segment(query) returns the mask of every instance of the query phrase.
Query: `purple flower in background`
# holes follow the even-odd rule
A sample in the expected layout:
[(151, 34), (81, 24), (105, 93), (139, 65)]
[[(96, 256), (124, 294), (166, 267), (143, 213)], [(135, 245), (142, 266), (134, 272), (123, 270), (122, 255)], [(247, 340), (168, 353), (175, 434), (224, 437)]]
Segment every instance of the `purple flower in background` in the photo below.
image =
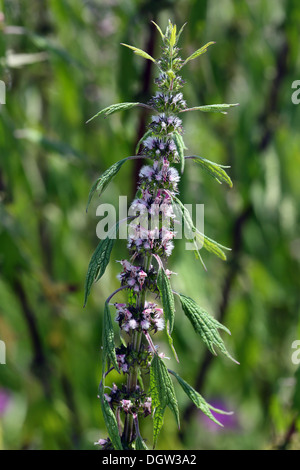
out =
[(0, 416), (4, 415), (10, 403), (11, 399), (9, 392), (5, 389), (4, 388), (0, 388)]

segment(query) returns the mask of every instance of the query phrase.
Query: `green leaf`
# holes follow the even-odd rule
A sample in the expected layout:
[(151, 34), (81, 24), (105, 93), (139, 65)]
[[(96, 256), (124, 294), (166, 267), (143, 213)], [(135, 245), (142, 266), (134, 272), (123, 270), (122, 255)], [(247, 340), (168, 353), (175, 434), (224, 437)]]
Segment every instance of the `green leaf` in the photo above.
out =
[(184, 149), (186, 148), (182, 137), (176, 130), (172, 135), (173, 140), (178, 154), (181, 168), (181, 173), (183, 173), (184, 169), (185, 162), (184, 153)]
[(175, 371), (169, 370), (170, 373), (175, 376), (182, 388), (186, 394), (195, 405), (198, 408), (209, 418), (214, 422), (219, 425), (223, 427), (223, 424), (218, 421), (211, 412), (211, 410), (215, 411), (216, 413), (229, 415), (233, 413), (224, 412), (223, 410), (219, 410), (213, 407), (209, 404), (206, 401), (197, 391), (180, 377)]
[(165, 37), (160, 27), (152, 20), (151, 22), (153, 23), (159, 32), (163, 41), (165, 40)]
[(104, 419), (108, 432), (111, 441), (113, 445), (115, 450), (123, 450), (118, 428), (117, 422), (115, 416), (106, 399), (104, 395), (103, 386), (99, 387), (99, 392), (101, 407)]
[(226, 109), (240, 105), (238, 104), (240, 103), (236, 103), (232, 104), (215, 104), (202, 106), (190, 108), (187, 108), (179, 112), (197, 111), (208, 112), (213, 112), (218, 113), (227, 114)]
[(100, 241), (94, 253), (93, 254), (89, 264), (85, 282), (85, 286), (84, 305), (85, 307), (93, 283), (98, 281), (103, 275), (109, 262), (110, 257), (113, 245), (114, 245), (115, 239), (116, 232), (119, 224), (117, 223), (109, 232), (106, 238)]
[(238, 363), (228, 352), (220, 335), (217, 329), (221, 329), (225, 331), (230, 335), (230, 331), (213, 317), (200, 307), (197, 304), (194, 300), (189, 297), (182, 294), (179, 294), (180, 299), (183, 310), (185, 314), (191, 322), (194, 329), (201, 337), (204, 342), (212, 354), (216, 355), (214, 347), (215, 345), (219, 348), (221, 352), (233, 361)]
[(170, 47), (173, 48), (175, 46), (176, 42), (176, 31), (177, 29), (175, 24), (172, 29), (171, 35), (170, 38)]
[(106, 117), (117, 112), (127, 110), (137, 106), (145, 106), (141, 103), (137, 102), (126, 102), (122, 103), (119, 103), (111, 105), (103, 109), (96, 114), (92, 117), (85, 123), (90, 123), (93, 119), (99, 116), (104, 114), (105, 116)]
[(92, 199), (94, 195), (98, 190), (99, 194), (99, 198), (114, 177), (119, 171), (122, 166), (128, 159), (128, 157), (117, 162), (110, 167), (96, 180), (91, 189), (88, 198), (88, 200), (86, 208), (86, 212), (87, 212)]
[(157, 275), (157, 284), (160, 294), (162, 302), (166, 323), (168, 326), (169, 333), (172, 333), (174, 325), (175, 311), (175, 304), (174, 297), (171, 286), (170, 281), (164, 269), (160, 268)]
[(177, 361), (179, 362), (178, 359), (177, 354), (173, 345), (173, 340), (171, 336), (172, 331), (173, 331), (175, 315), (175, 304), (174, 297), (170, 281), (164, 269), (161, 267), (158, 272), (157, 279), (157, 284), (162, 302), (166, 325), (166, 330), (168, 338), (169, 343), (172, 350)]
[(108, 303), (106, 301), (104, 310), (103, 329), (103, 340), (102, 338), (103, 348), (102, 356), (103, 364), (102, 368), (104, 374), (105, 368), (106, 360), (110, 361), (119, 373), (119, 368), (116, 356), (115, 347), (114, 336), (114, 332), (110, 312)]
[(206, 171), (220, 183), (224, 182), (228, 184), (230, 188), (231, 186), (232, 188), (233, 184), (230, 178), (224, 169), (225, 168), (230, 168), (230, 167), (217, 164), (206, 159), (198, 156), (191, 156), (190, 158), (197, 163), (201, 165), (202, 168)]
[(215, 44), (215, 42), (213, 41), (206, 44), (202, 47), (196, 51), (190, 56), (185, 60), (183, 65), (184, 65), (191, 60), (192, 60), (196, 58), (206, 52), (208, 47), (213, 44)]
[(154, 432), (153, 439), (154, 443), (153, 448), (156, 444), (158, 435), (163, 424), (163, 417), (165, 409), (168, 405), (174, 415), (179, 428), (179, 414), (178, 405), (173, 385), (167, 369), (164, 363), (156, 353), (152, 360), (150, 370), (150, 387), (153, 409), (154, 407)]
[(188, 210), (176, 196), (172, 196), (173, 200), (176, 204), (174, 208), (175, 214), (180, 212), (184, 220), (184, 223), (191, 235), (194, 234), (189, 240), (194, 243), (196, 253), (202, 262), (204, 264), (200, 255), (199, 248), (203, 248), (210, 252), (214, 254), (223, 260), (227, 260), (226, 255), (223, 250), (231, 250), (210, 238), (200, 232), (194, 225), (192, 219)]
[(138, 450), (148, 450), (148, 448), (145, 443), (143, 439), (138, 435), (135, 442), (135, 449)]
[(155, 59), (149, 55), (149, 54), (142, 50), (133, 46), (122, 43), (120, 44), (131, 49), (138, 55), (146, 59), (148, 59), (155, 63), (156, 63)]

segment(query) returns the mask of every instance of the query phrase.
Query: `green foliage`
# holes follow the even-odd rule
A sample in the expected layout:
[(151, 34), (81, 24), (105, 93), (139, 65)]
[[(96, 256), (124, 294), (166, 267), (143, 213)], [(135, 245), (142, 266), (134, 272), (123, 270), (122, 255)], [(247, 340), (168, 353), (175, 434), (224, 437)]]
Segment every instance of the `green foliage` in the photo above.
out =
[(133, 46), (122, 43), (120, 44), (122, 45), (133, 50), (135, 54), (136, 54), (146, 59), (150, 60), (155, 63), (156, 63), (155, 59), (149, 55), (149, 54), (142, 50)]
[(140, 437), (142, 436), (138, 435), (135, 442), (135, 449), (138, 450), (148, 450), (148, 448), (145, 443), (145, 441)]
[(176, 148), (179, 158), (181, 170), (181, 173), (185, 172), (184, 171), (185, 162), (184, 151), (186, 148), (182, 137), (176, 130), (172, 135), (173, 140), (175, 144)]
[(174, 415), (179, 428), (179, 414), (178, 405), (172, 381), (171, 380), (167, 369), (164, 363), (157, 354), (154, 354), (151, 364), (150, 373), (150, 388), (152, 401), (152, 405), (154, 410), (153, 439), (153, 447), (156, 446), (158, 435), (163, 424), (163, 418), (166, 406), (170, 408)]
[(177, 361), (178, 359), (175, 349), (173, 345), (173, 341), (171, 335), (174, 326), (175, 314), (175, 304), (174, 297), (170, 281), (163, 267), (160, 267), (157, 277), (157, 284), (162, 302), (163, 310), (165, 318), (166, 326), (166, 331), (168, 338), (169, 343), (172, 350)]
[(88, 297), (90, 293), (93, 283), (98, 281), (103, 275), (109, 262), (112, 249), (115, 241), (116, 235), (118, 228), (118, 224), (110, 230), (106, 238), (100, 241), (94, 253), (93, 254), (89, 264), (85, 282), (84, 306), (86, 305)]
[(123, 448), (119, 434), (117, 422), (114, 413), (110, 407), (108, 402), (105, 397), (104, 394), (103, 386), (99, 386), (99, 394), (102, 412), (109, 436), (115, 450), (123, 450)]
[(182, 111), (180, 112), (194, 111), (209, 112), (227, 114), (227, 113), (226, 109), (240, 105), (238, 104), (240, 103), (236, 103), (232, 104), (216, 104), (200, 106), (189, 108)]
[(108, 361), (108, 368), (110, 361), (115, 368), (119, 373), (119, 368), (116, 356), (115, 347), (114, 334), (108, 302), (105, 303), (103, 322), (103, 335), (102, 342), (103, 346), (102, 357), (102, 364), (103, 362), (102, 369), (104, 375), (105, 369), (106, 361)]
[(229, 188), (233, 186), (232, 182), (230, 178), (224, 169), (225, 168), (231, 168), (228, 166), (220, 165), (214, 162), (212, 162), (202, 157), (196, 156), (195, 155), (187, 158), (190, 158), (197, 163), (201, 165), (202, 168), (206, 171), (213, 177), (221, 184), (224, 182), (229, 185)]
[(143, 104), (138, 102), (136, 103), (128, 102), (124, 102), (126, 103), (119, 103), (111, 105), (103, 109), (88, 120), (87, 123), (88, 123), (97, 117), (101, 115), (105, 115), (105, 118), (117, 112), (128, 110), (138, 106), (143, 106)]
[(214, 347), (217, 346), (221, 352), (233, 361), (237, 363), (232, 357), (227, 350), (223, 341), (217, 329), (221, 329), (225, 331), (230, 335), (230, 331), (213, 317), (200, 307), (197, 304), (194, 300), (189, 297), (182, 294), (178, 294), (180, 299), (183, 310), (186, 315), (190, 321), (195, 331), (199, 334), (211, 353), (216, 355)]
[(210, 419), (217, 424), (222, 427), (223, 426), (214, 416), (211, 412), (212, 410), (220, 414), (233, 414), (229, 413), (217, 409), (208, 404), (204, 398), (192, 387), (185, 381), (175, 372), (171, 370), (168, 371), (175, 376), (179, 383), (181, 387), (193, 403), (198, 408)]
[(88, 200), (86, 208), (86, 212), (87, 212), (92, 199), (95, 193), (95, 192), (99, 192), (99, 198), (114, 177), (119, 171), (122, 166), (128, 159), (128, 157), (117, 162), (110, 167), (96, 180), (91, 189), (88, 198)]
[(210, 42), (209, 42), (202, 47), (196, 51), (185, 60), (183, 65), (187, 64), (190, 60), (193, 60), (201, 55), (206, 52), (209, 46), (213, 44), (215, 44), (216, 43), (212, 41)]

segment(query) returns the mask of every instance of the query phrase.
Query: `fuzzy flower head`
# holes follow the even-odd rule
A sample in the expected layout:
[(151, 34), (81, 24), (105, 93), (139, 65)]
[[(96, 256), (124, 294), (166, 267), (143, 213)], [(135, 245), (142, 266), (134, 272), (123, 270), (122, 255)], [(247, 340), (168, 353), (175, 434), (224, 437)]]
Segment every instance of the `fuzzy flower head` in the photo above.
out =
[(153, 116), (150, 125), (150, 127), (153, 131), (154, 132), (158, 134), (167, 135), (175, 131), (182, 132), (182, 121), (177, 116), (173, 115), (166, 115), (165, 113), (161, 113), (161, 114)]

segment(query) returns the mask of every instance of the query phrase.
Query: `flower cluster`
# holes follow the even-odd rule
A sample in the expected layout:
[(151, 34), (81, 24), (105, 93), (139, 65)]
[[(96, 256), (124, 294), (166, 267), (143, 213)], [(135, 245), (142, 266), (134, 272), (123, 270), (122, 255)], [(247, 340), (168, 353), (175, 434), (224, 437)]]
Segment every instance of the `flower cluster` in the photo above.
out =
[(129, 394), (126, 387), (123, 384), (121, 388), (118, 388), (114, 383), (110, 389), (110, 393), (105, 393), (104, 395), (111, 408), (114, 409), (118, 408), (126, 414), (131, 414), (136, 417), (139, 414), (143, 414), (145, 417), (151, 414), (151, 398), (137, 385), (134, 391)]
[(168, 115), (164, 113), (161, 113), (161, 114), (153, 116), (150, 124), (150, 128), (152, 129), (154, 133), (164, 135), (170, 134), (175, 131), (179, 131), (181, 134), (182, 130), (182, 122), (180, 118), (179, 118), (175, 115)]
[(120, 281), (122, 286), (128, 286), (136, 292), (138, 292), (142, 290), (146, 277), (147, 279), (147, 274), (140, 266), (135, 266), (125, 259), (120, 261), (123, 267), (123, 272), (118, 275)]
[(144, 153), (151, 159), (157, 159), (163, 157), (168, 159), (173, 158), (174, 154), (176, 154), (176, 148), (173, 140), (169, 139), (163, 139), (159, 137), (147, 137), (143, 142), (144, 149)]
[[(119, 324), (120, 328), (127, 333), (133, 330), (146, 332), (151, 330), (156, 332), (164, 329), (164, 320), (163, 309), (159, 308), (155, 303), (145, 302), (144, 308), (141, 312), (133, 306), (119, 303), (114, 304), (117, 310), (116, 320)], [(118, 354), (117, 358), (121, 367), (125, 373), (128, 369), (128, 365), (126, 361), (126, 355), (124, 351), (123, 354)], [(123, 367), (125, 363), (127, 366)]]
[(155, 79), (155, 84), (163, 91), (167, 92), (171, 89), (175, 92), (179, 90), (184, 86), (185, 82), (182, 78), (181, 76), (172, 76), (172, 75), (165, 72), (161, 72), (159, 76)]
[(187, 108), (186, 102), (183, 98), (183, 93), (178, 93), (174, 95), (162, 93), (163, 92), (157, 92), (155, 96), (148, 103), (153, 107), (159, 112), (175, 113), (183, 110)]

